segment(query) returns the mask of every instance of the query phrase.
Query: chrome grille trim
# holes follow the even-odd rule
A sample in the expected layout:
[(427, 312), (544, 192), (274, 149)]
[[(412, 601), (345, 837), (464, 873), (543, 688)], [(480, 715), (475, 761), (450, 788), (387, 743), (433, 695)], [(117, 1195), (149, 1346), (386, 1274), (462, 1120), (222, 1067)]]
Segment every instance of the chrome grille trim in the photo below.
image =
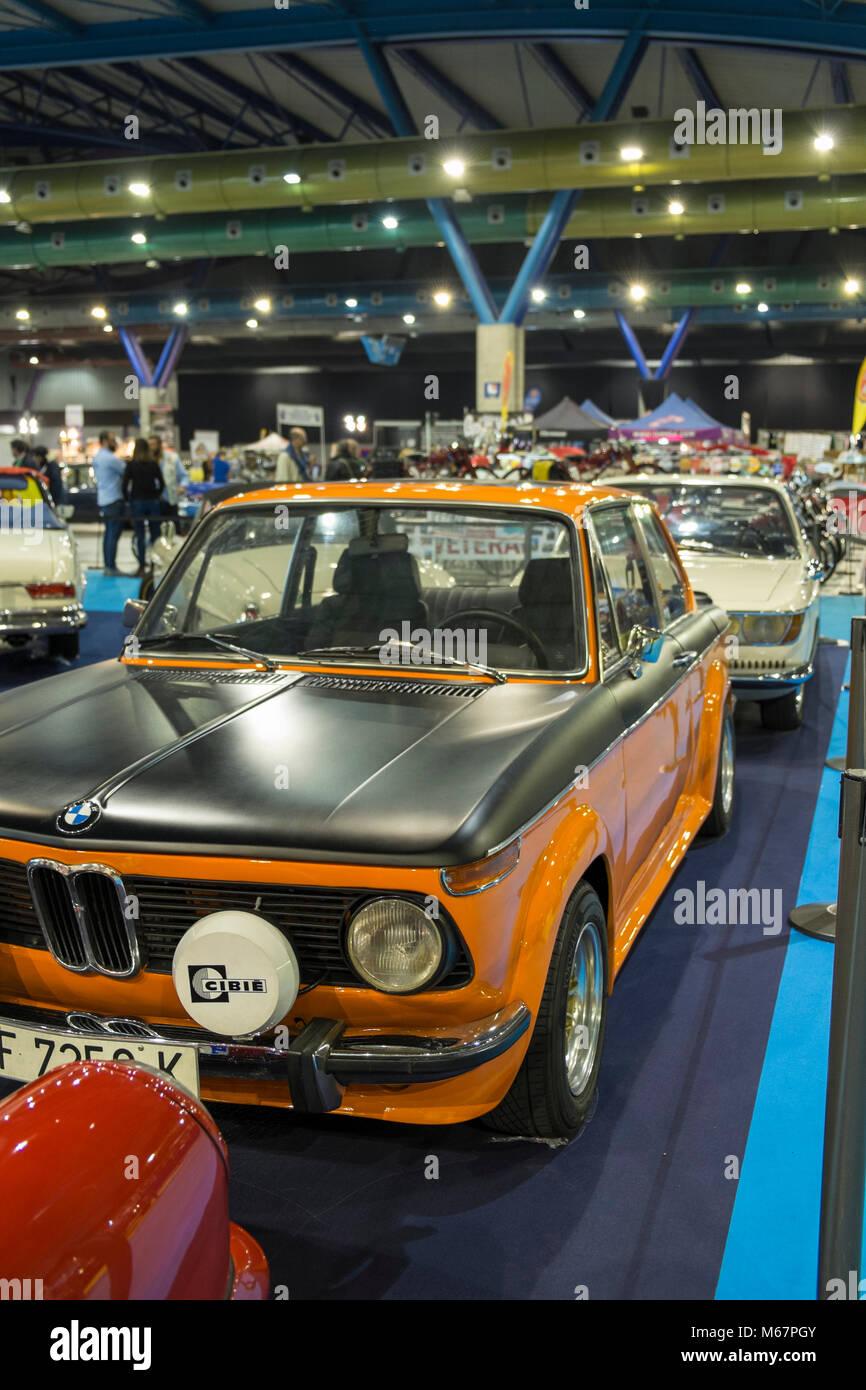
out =
[(143, 965), (134, 921), (127, 913), (128, 896), (123, 881), (113, 868), (97, 863), (71, 866), (55, 860), (38, 858), (27, 862), (26, 871), (34, 907), (47, 947), (59, 964), (76, 973), (97, 973), (116, 978), (127, 978), (138, 973)]

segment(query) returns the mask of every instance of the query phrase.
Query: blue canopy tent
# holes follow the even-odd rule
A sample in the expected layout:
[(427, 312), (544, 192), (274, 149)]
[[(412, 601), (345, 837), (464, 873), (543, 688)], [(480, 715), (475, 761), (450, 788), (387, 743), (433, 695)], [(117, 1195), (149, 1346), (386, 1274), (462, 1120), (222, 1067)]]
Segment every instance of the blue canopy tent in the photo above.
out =
[(615, 425), (610, 431), (613, 437), (650, 442), (709, 442), (741, 445), (747, 443), (741, 431), (724, 425), (714, 420), (690, 399), (684, 400), (674, 392), (653, 410), (636, 420)]

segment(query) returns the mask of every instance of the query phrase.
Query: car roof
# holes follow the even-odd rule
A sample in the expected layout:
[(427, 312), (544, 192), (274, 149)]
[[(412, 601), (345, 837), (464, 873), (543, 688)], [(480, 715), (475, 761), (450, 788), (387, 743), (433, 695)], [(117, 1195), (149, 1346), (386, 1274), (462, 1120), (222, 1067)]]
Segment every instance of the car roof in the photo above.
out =
[(668, 473), (646, 472), (627, 475), (620, 474), (610, 475), (609, 482), (622, 489), (628, 490), (629, 484), (640, 483), (664, 485), (674, 483), (721, 486), (741, 486), (746, 485), (768, 488), (787, 496), (787, 490), (784, 485), (776, 479), (752, 474), (725, 474), (721, 475), (688, 473)]
[(491, 484), (465, 480), (446, 479), (437, 481), (391, 480), (356, 482), (306, 483), (271, 485), (220, 502), (213, 511), (265, 502), (276, 504), (306, 501), (317, 503), (331, 501), (344, 504), (385, 503), (397, 504), (416, 503), (432, 506), (455, 506), (473, 503), (487, 506), (518, 507), (573, 516), (580, 514), (593, 503), (622, 496), (622, 488), (576, 483), (541, 483)]

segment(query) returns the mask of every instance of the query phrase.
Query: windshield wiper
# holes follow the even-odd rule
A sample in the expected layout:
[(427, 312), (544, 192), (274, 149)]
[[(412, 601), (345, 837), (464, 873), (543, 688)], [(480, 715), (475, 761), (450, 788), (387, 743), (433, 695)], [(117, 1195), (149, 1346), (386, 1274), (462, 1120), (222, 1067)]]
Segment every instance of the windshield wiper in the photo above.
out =
[[(319, 647), (296, 652), (296, 658), (314, 658), (318, 656), (368, 655), (374, 652), (379, 653), (384, 646), (397, 646), (410, 652), (414, 651), (417, 644), (401, 641), (385, 643), (384, 641), (367, 645), (347, 645), (328, 647)], [(441, 661), (453, 667), (479, 672), (499, 683), (507, 683), (508, 678), (502, 671), (492, 667), (459, 659), (443, 653), (437, 655), (437, 660), (423, 663), (423, 666), (436, 667)]]
[(148, 638), (138, 640), (139, 649), (189, 641), (208, 642), (222, 649), (259, 664), (267, 670), (278, 670), (278, 663), (260, 653), (230, 642), (211, 632), (199, 633), (171, 633), (157, 634)]
[(685, 538), (676, 541), (679, 549), (707, 549), (719, 554), (743, 558), (750, 558), (750, 552), (738, 551), (703, 539)]

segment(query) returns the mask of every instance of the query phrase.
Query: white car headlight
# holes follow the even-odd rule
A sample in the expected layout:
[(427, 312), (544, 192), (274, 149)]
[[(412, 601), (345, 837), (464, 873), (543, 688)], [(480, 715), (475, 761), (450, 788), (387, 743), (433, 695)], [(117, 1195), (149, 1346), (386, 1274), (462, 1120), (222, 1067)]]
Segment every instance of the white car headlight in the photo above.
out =
[(347, 935), (347, 951), (353, 967), (362, 978), (376, 988), (389, 993), (407, 993), (420, 989), (437, 975), (443, 960), (445, 945), (441, 930), (416, 903), (401, 898), (378, 898), (362, 906), (351, 919)]
[(757, 645), (778, 645), (784, 642), (792, 621), (792, 615), (776, 614), (749, 614), (744, 617), (742, 624), (742, 636), (746, 643)]

